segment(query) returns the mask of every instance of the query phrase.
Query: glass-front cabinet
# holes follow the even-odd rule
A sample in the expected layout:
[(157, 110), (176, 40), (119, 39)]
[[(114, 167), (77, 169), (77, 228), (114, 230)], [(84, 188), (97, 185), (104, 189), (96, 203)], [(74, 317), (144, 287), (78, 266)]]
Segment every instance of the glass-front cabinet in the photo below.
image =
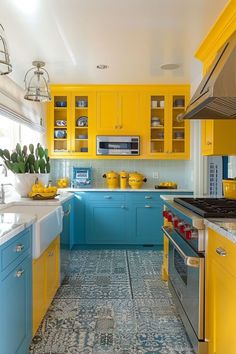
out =
[(84, 157), (91, 155), (92, 151), (92, 138), (91, 133), (92, 131), (90, 122), (92, 121), (91, 115), (93, 114), (94, 106), (94, 93), (76, 92), (71, 92), (67, 94), (63, 93), (60, 95), (57, 93), (53, 96), (52, 101), (49, 105), (49, 109), (48, 134), (49, 134), (48, 138), (50, 150), (50, 155), (54, 157), (60, 157), (62, 156), (73, 157), (77, 156)]
[(69, 137), (70, 125), (70, 95), (65, 95), (65, 93), (58, 94), (53, 96), (50, 109), (51, 109), (50, 115), (51, 117), (50, 122), (53, 128), (48, 131), (51, 135), (51, 149), (55, 154), (66, 155), (70, 150), (70, 141)]
[(189, 121), (184, 121), (180, 119), (180, 116), (184, 111), (189, 98), (187, 91), (186, 93), (180, 94), (166, 93), (162, 95), (157, 93), (153, 93), (149, 95), (149, 105), (148, 109), (149, 113), (149, 136), (147, 140), (148, 144), (148, 155), (154, 158), (177, 159), (189, 158)]

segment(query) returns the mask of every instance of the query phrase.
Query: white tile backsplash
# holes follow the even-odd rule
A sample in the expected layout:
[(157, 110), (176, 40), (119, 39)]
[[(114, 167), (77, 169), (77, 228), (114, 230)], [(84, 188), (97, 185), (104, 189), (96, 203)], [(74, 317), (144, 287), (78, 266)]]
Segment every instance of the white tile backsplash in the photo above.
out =
[[(93, 159), (89, 160), (69, 159), (51, 159), (51, 178), (54, 184), (58, 178), (69, 177), (71, 180), (73, 167), (92, 167), (93, 177), (93, 185), (95, 188), (106, 187), (106, 182), (102, 175), (106, 172), (112, 170), (119, 172), (123, 170), (130, 172), (138, 171), (144, 175), (147, 179), (146, 188), (151, 188), (155, 185), (163, 181), (173, 181), (177, 183), (179, 188), (184, 189), (193, 189), (193, 165), (191, 160), (133, 160), (135, 159), (125, 160), (119, 159), (115, 160), (111, 159), (97, 160)], [(153, 179), (153, 172), (158, 172), (158, 179)]]

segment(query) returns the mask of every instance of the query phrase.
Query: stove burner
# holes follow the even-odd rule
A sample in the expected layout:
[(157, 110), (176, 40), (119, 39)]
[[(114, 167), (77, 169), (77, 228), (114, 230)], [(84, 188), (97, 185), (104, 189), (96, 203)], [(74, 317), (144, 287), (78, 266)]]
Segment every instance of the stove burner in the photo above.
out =
[(216, 218), (236, 218), (236, 200), (221, 198), (174, 198), (175, 202), (183, 206), (205, 218), (211, 218), (209, 217)]

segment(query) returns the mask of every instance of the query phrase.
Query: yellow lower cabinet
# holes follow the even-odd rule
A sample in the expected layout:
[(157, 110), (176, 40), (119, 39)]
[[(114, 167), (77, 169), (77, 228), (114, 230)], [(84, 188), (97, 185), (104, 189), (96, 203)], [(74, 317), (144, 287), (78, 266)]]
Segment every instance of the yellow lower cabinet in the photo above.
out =
[[(208, 231), (208, 240), (206, 279), (206, 336), (209, 343), (209, 350), (208, 354), (236, 354), (236, 338), (235, 334), (236, 314), (236, 273), (235, 269), (236, 249), (236, 245), (210, 229)], [(231, 267), (231, 262), (234, 263), (234, 267)]]
[(58, 236), (50, 245), (39, 258), (33, 261), (33, 336), (36, 332), (59, 286), (60, 278), (60, 263), (59, 259), (60, 245), (60, 237)]
[(45, 295), (46, 307), (48, 308), (50, 305), (57, 290), (58, 289), (60, 280), (59, 275), (60, 275), (59, 268), (59, 263), (60, 265), (59, 258), (60, 243), (60, 239), (58, 236), (52, 243), (45, 252), (46, 273), (45, 276), (46, 283), (45, 290)]
[(44, 292), (45, 286), (44, 287), (45, 279), (45, 265), (44, 254), (43, 254), (37, 259), (33, 260), (33, 276), (32, 274), (33, 280), (33, 334), (34, 336), (43, 318), (46, 311), (45, 300), (45, 290)]
[(164, 247), (163, 252), (163, 256), (162, 273), (162, 279), (163, 281), (167, 281), (168, 279), (168, 255), (169, 245), (169, 241), (167, 237), (167, 236), (164, 235), (164, 240), (163, 245)]

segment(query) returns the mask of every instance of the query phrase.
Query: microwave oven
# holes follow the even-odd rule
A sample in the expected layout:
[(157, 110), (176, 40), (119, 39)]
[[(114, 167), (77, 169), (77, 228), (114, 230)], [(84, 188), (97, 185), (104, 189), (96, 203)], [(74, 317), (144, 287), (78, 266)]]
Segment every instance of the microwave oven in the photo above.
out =
[(140, 137), (138, 136), (97, 136), (96, 139), (96, 155), (121, 156), (136, 156), (140, 155)]

